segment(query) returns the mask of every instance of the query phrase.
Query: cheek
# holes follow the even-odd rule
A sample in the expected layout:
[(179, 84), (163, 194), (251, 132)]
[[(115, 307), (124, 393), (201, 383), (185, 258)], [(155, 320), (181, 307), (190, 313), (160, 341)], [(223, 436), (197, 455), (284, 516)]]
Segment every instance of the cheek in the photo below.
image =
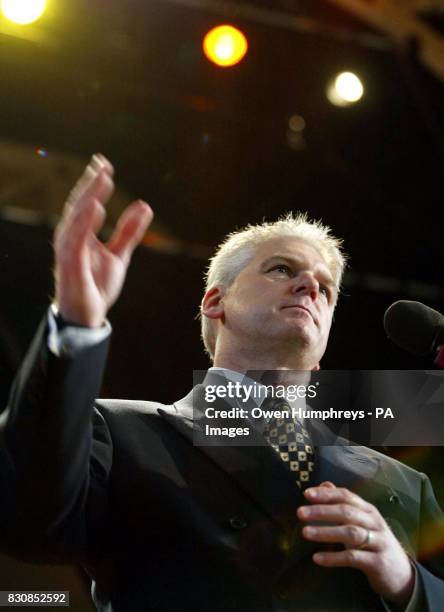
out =
[(257, 325), (259, 323), (264, 326), (270, 317), (270, 310), (268, 305), (262, 300), (257, 299), (256, 294), (246, 291), (239, 291), (225, 302), (224, 307), (225, 321), (235, 326), (240, 326), (246, 328)]
[(263, 300), (263, 294), (255, 288), (256, 289), (246, 286), (240, 286), (226, 296), (226, 306), (227, 308), (237, 312), (244, 312), (253, 310), (258, 308)]
[(224, 303), (224, 313), (226, 321), (234, 321), (240, 318), (244, 318), (248, 313), (251, 308), (251, 304), (247, 302), (245, 298), (238, 293), (229, 297)]

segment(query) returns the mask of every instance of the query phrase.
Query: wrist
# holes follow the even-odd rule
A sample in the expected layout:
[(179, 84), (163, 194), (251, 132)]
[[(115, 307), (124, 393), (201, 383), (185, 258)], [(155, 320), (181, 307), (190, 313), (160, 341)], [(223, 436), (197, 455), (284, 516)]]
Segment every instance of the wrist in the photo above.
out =
[(59, 328), (72, 327), (95, 329), (102, 327), (105, 323), (105, 319), (101, 318), (91, 318), (81, 317), (77, 314), (73, 314), (66, 308), (61, 307), (55, 300), (51, 305), (51, 309), (58, 324)]
[(411, 600), (415, 586), (416, 576), (416, 572), (414, 567), (412, 563), (409, 558), (409, 566), (410, 572), (408, 577), (403, 587), (396, 594), (386, 597), (387, 602), (389, 602), (391, 607), (394, 611), (399, 612), (404, 612), (409, 604)]

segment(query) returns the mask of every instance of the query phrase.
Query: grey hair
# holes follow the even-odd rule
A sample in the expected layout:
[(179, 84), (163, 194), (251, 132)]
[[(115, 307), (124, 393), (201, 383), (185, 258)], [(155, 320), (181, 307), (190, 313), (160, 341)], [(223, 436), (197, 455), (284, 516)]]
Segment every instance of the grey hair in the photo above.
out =
[[(342, 240), (333, 236), (329, 227), (316, 220), (308, 220), (306, 213), (298, 213), (294, 214), (290, 212), (273, 222), (265, 222), (255, 225), (249, 225), (242, 229), (230, 233), (218, 247), (205, 272), (205, 293), (214, 286), (230, 287), (238, 275), (252, 260), (258, 247), (269, 240), (279, 237), (293, 237), (305, 241), (316, 249), (326, 261), (339, 291), (346, 262), (346, 256), (342, 250)], [(201, 309), (201, 335), (207, 354), (213, 360), (216, 338), (214, 326), (211, 320), (203, 314)]]

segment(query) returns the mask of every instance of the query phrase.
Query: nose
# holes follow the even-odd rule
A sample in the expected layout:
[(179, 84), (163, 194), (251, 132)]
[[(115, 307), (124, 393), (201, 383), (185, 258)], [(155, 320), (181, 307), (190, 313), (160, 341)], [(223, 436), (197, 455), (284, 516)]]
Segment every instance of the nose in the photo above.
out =
[(308, 295), (312, 301), (316, 300), (319, 294), (319, 283), (312, 273), (308, 271), (304, 271), (299, 273), (295, 279), (292, 288), (292, 293), (297, 294), (304, 295)]

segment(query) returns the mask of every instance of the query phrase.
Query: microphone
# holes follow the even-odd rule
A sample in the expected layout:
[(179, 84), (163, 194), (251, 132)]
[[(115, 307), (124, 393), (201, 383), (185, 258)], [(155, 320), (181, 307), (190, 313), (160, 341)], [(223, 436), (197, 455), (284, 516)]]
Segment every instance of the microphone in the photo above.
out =
[(386, 311), (384, 317), (384, 328), (388, 337), (401, 348), (419, 356), (434, 355), (438, 352), (435, 364), (439, 367), (444, 367), (444, 316), (437, 311), (419, 302), (413, 301), (401, 300), (392, 304)]

